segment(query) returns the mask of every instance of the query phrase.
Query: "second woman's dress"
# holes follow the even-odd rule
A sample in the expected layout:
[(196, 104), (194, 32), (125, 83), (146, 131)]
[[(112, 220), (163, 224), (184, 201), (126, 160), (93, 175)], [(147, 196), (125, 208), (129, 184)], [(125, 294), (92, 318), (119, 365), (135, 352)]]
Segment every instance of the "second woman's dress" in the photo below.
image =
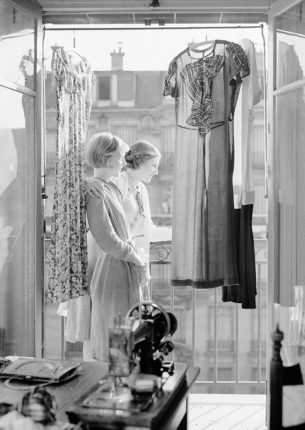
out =
[[(111, 180), (121, 191), (123, 198), (123, 206), (129, 225), (132, 237), (137, 247), (137, 249), (146, 264), (149, 264), (150, 252), (150, 242), (154, 232), (156, 231), (156, 227), (152, 222), (149, 199), (147, 188), (140, 180), (136, 187), (136, 197), (130, 190), (127, 172), (122, 172), (118, 178), (111, 178)], [(140, 288), (140, 300), (148, 301), (152, 299), (151, 285), (148, 283)]]

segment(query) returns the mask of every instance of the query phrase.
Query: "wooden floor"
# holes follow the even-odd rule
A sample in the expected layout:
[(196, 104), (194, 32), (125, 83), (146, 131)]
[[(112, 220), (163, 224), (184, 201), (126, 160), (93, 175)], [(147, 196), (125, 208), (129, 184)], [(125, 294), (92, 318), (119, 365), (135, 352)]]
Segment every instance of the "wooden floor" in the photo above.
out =
[(188, 430), (266, 430), (267, 428), (265, 423), (266, 419), (266, 396), (262, 395), (240, 395), (232, 394), (228, 395), (212, 394), (190, 394), (189, 399), (189, 423)]

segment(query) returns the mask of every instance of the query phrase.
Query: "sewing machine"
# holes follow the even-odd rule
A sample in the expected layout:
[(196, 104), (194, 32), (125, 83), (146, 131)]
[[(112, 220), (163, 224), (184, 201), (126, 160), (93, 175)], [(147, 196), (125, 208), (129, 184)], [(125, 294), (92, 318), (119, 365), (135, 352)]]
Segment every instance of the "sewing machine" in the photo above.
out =
[(161, 376), (164, 371), (171, 375), (175, 369), (172, 361), (168, 361), (168, 354), (173, 351), (174, 347), (171, 337), (177, 329), (177, 321), (175, 316), (171, 313), (166, 311), (159, 305), (152, 303), (142, 303), (128, 310), (127, 317), (134, 320), (132, 330), (132, 358), (135, 362), (139, 357), (140, 373), (151, 374)]
[(80, 420), (86, 424), (88, 429), (115, 429), (140, 428), (152, 430), (160, 430), (187, 429), (187, 393), (199, 373), (199, 368), (189, 368), (185, 363), (176, 363), (175, 368), (172, 361), (167, 360), (170, 352), (175, 348), (170, 336), (177, 330), (177, 320), (173, 314), (164, 310), (161, 306), (148, 302), (134, 306), (129, 310), (125, 319), (110, 331), (114, 336), (110, 344), (110, 350), (113, 346), (116, 353), (115, 357), (119, 363), (113, 363), (113, 369), (110, 360), (109, 373), (105, 378), (99, 380), (92, 390), (81, 397), (67, 412), (71, 422), (76, 423)]

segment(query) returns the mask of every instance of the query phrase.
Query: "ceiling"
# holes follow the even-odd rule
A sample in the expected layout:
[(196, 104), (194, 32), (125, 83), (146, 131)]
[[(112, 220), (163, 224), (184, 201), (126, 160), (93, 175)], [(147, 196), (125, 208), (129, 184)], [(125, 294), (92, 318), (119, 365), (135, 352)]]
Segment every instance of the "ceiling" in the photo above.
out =
[[(274, 0), (90, 0), (86, 1), (64, 0), (28, 0), (32, 5), (37, 4), (42, 10), (44, 23), (61, 24), (128, 24), (133, 23), (137, 24), (150, 23), (166, 24), (193, 23), (203, 24), (216, 23), (257, 23), (267, 21), (268, 12), (270, 5)], [(13, 0), (17, 3), (19, 0)]]

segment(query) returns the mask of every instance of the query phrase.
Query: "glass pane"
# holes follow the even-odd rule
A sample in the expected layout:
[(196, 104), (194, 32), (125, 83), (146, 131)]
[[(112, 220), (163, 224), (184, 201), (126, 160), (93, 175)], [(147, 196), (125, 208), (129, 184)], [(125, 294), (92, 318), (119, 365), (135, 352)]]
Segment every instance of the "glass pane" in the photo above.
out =
[(305, 147), (304, 143), (305, 123), (304, 87), (277, 97), (276, 102), (276, 126), (277, 134), (275, 140), (276, 147), (274, 152), (276, 156), (275, 163), (278, 167), (278, 176), (276, 180), (279, 192), (280, 250), (279, 261), (280, 273), (280, 304), (288, 306), (294, 306), (294, 285), (305, 285), (305, 251), (304, 247), (305, 221), (304, 217), (305, 209), (304, 187), (305, 179)]
[(194, 291), (192, 287), (186, 286), (175, 286), (173, 291), (174, 293), (174, 303), (173, 312), (177, 320), (177, 329), (174, 335), (173, 339), (175, 347), (174, 350), (174, 357), (175, 361), (185, 363), (192, 366), (193, 360), (193, 344), (192, 340), (193, 326), (193, 297)]
[(216, 333), (215, 328), (215, 310), (216, 290), (212, 289), (205, 290), (196, 290), (195, 320), (196, 321), (195, 332), (195, 343), (196, 347), (195, 354), (195, 365), (200, 367), (200, 371), (199, 380), (204, 381), (215, 381), (215, 337)]
[(34, 148), (35, 144), (34, 135), (34, 98), (0, 87), (0, 287), (0, 356), (16, 354), (21, 355), (34, 355), (34, 328), (35, 268), (34, 264), (35, 234), (34, 176)]
[(305, 58), (304, 54), (305, 32), (305, 16), (303, 12), (305, 9), (305, 0), (287, 11), (276, 19), (276, 27), (277, 59), (276, 74), (277, 72), (276, 87), (278, 88), (301, 79), (305, 77)]
[(34, 37), (35, 19), (20, 11), (5, 0), (0, 0), (0, 59), (0, 77), (31, 89), (34, 89), (34, 81), (33, 77), (34, 71)]

